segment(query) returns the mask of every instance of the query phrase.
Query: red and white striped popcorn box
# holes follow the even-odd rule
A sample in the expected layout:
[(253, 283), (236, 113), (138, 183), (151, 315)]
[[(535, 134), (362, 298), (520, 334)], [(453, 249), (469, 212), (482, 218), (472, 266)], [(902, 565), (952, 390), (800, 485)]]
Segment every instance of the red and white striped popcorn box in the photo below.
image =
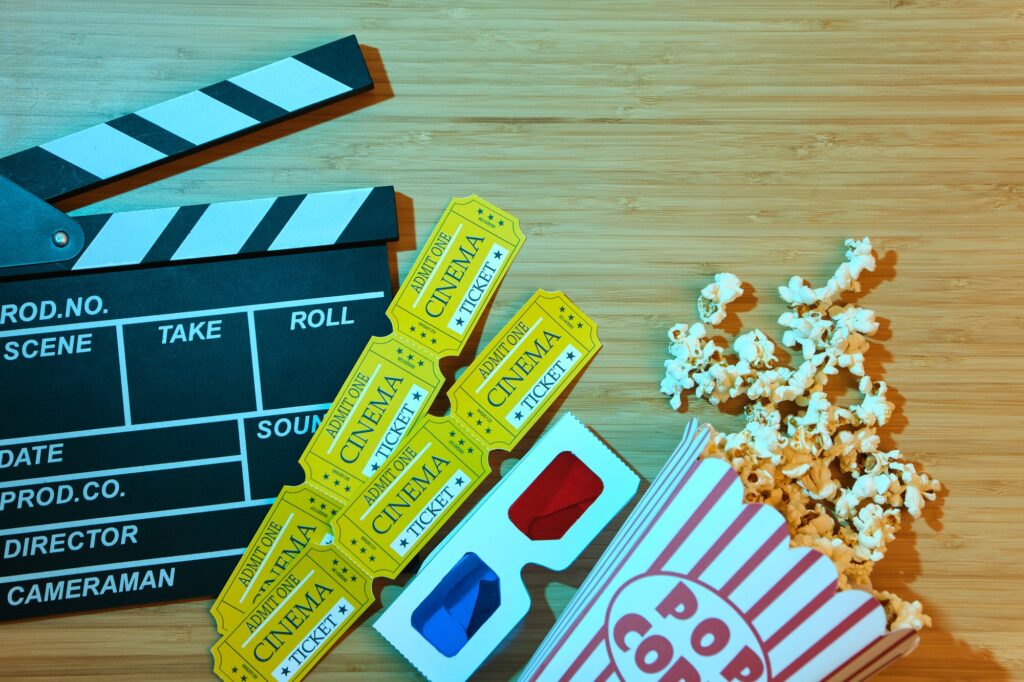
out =
[(680, 444), (523, 671), (522, 680), (656, 680), (660, 681), (733, 680), (744, 682), (775, 680), (865, 680), (917, 647), (918, 635), (909, 629), (888, 633), (883, 607), (867, 592), (857, 590), (837, 591), (837, 573), (831, 560), (812, 548), (790, 548), (786, 520), (770, 506), (743, 503), (743, 487), (736, 473), (723, 460), (698, 458), (707, 445), (709, 433), (691, 421)]

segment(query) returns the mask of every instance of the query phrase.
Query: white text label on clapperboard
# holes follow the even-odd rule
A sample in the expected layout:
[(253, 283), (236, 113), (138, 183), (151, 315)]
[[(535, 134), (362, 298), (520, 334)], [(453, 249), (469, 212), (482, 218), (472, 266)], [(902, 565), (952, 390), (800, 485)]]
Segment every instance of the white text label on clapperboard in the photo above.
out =
[[(0, 327), (22, 323), (27, 324), (60, 320), (73, 320), (81, 318), (94, 317), (108, 312), (101, 297), (96, 295), (66, 298), (62, 304), (50, 299), (19, 303), (5, 303), (0, 306)], [(28, 360), (66, 355), (78, 355), (92, 352), (93, 336), (90, 332), (79, 334), (66, 334), (19, 340), (11, 340), (4, 343), (2, 356), (5, 361)]]
[(15, 606), (101, 596), (129, 592), (160, 589), (174, 586), (176, 566), (168, 569), (133, 571), (108, 574), (104, 577), (95, 576), (64, 578), (51, 581), (28, 583), (24, 585), (15, 585), (8, 589), (6, 600), (9, 605)]
[(180, 342), (189, 342), (221, 339), (221, 329), (223, 321), (218, 319), (202, 321), (170, 324), (157, 326), (161, 336), (161, 345), (167, 345)]
[(3, 353), (4, 360), (11, 361), (22, 359), (28, 360), (66, 355), (77, 355), (90, 353), (92, 349), (93, 333), (83, 333), (25, 339), (21, 341), (15, 340), (8, 341), (4, 344)]
[(44, 444), (31, 444), (13, 447), (0, 448), (0, 470), (31, 466), (35, 467), (47, 464), (59, 464), (63, 462), (63, 451), (64, 445), (61, 441)]
[(16, 509), (42, 508), (57, 505), (63, 505), (82, 502), (92, 502), (123, 497), (119, 481), (115, 478), (87, 480), (78, 487), (78, 483), (65, 483), (54, 485), (45, 484), (38, 487), (0, 490), (0, 511), (4, 511), (12, 506)]
[(52, 532), (18, 538), (9, 538), (4, 541), (3, 559), (11, 559), (23, 556), (28, 557), (115, 547), (127, 544), (137, 544), (139, 528), (137, 524), (128, 523), (78, 530)]
[(323, 419), (321, 415), (304, 415), (306, 416), (281, 417), (273, 420), (269, 419), (260, 420), (257, 424), (257, 437), (261, 440), (266, 440), (272, 437), (284, 437), (295, 435), (313, 434), (319, 426)]
[(71, 320), (87, 317), (94, 317), (108, 312), (104, 307), (103, 299), (97, 295), (68, 298), (61, 304), (53, 300), (30, 301), (19, 304), (13, 303), (5, 303), (0, 306), (0, 327), (10, 324), (43, 322), (55, 320)]
[(331, 327), (354, 324), (354, 320), (348, 318), (348, 306), (343, 306), (339, 309), (331, 308), (316, 308), (309, 310), (296, 310), (291, 313), (290, 326), (290, 331)]

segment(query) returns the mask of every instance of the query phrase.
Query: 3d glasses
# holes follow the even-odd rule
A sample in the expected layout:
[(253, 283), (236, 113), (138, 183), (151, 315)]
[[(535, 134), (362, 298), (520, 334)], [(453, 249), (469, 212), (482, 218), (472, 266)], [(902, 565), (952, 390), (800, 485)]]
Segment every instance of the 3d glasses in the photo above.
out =
[(427, 560), (417, 575), (375, 624), (375, 628), (429, 679), (466, 680), (529, 612), (531, 600), (520, 574), (527, 564), (536, 564), (558, 571), (566, 569), (635, 494), (640, 479), (592, 433), (571, 414), (564, 415), (471, 512)]

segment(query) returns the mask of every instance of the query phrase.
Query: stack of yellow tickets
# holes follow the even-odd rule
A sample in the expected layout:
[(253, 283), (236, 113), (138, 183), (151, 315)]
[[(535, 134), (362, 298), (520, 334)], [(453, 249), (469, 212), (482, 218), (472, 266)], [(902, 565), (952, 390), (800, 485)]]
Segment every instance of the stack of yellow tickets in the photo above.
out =
[(512, 449), (600, 348), (595, 324), (561, 293), (537, 292), (476, 358), (449, 390), (451, 413), (443, 418), (426, 415), (443, 383), (439, 359), (460, 353), (524, 240), (516, 219), (477, 197), (452, 200), (388, 310), (394, 331), (389, 337), (371, 339), (302, 456), (306, 482), (283, 489), (212, 609), (221, 637), (213, 648), (216, 675), (232, 682), (301, 679), (374, 602), (372, 579), (396, 577), (490, 472), (489, 452)]

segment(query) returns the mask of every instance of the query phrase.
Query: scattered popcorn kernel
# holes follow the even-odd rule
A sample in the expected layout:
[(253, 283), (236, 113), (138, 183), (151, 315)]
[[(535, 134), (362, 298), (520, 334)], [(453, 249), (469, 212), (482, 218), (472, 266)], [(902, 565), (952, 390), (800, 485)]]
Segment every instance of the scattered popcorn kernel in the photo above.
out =
[(697, 303), (698, 316), (701, 321), (712, 325), (719, 325), (726, 317), (726, 305), (740, 297), (743, 291), (741, 281), (734, 275), (730, 273), (720, 273), (714, 276), (714, 281), (703, 288)]
[[(715, 405), (743, 395), (746, 426), (736, 433), (715, 433), (704, 456), (727, 460), (743, 481), (746, 502), (770, 504), (786, 517), (794, 545), (816, 549), (830, 558), (838, 569), (840, 589), (870, 589), (872, 568), (883, 558), (900, 527), (903, 512), (919, 518), (926, 503), (935, 500), (942, 484), (906, 461), (898, 450), (881, 451), (878, 430), (891, 422), (895, 406), (887, 397), (888, 385), (867, 376), (864, 362), (879, 326), (874, 311), (841, 301), (843, 293), (860, 290), (859, 276), (877, 265), (869, 239), (847, 240), (846, 260), (824, 286), (816, 289), (797, 276), (778, 290), (791, 309), (779, 317), (782, 345), (798, 350), (795, 368), (779, 365), (774, 342), (758, 328), (735, 337), (731, 353), (711, 339), (704, 324), (677, 324), (669, 330), (669, 354), (661, 387), (675, 410), (680, 407), (684, 390)], [(726, 316), (725, 306), (742, 294), (742, 284), (733, 274), (721, 273), (702, 290), (697, 313), (703, 323), (718, 325)], [(888, 592), (874, 592), (886, 608), (890, 629), (921, 628), (931, 623), (918, 601), (907, 602)], [(833, 403), (825, 389), (830, 379), (844, 372), (859, 379), (860, 401), (847, 407)]]
[(742, 362), (746, 362), (751, 367), (761, 369), (770, 368), (778, 360), (774, 354), (774, 345), (760, 330), (756, 329), (751, 332), (737, 336), (732, 347)]
[(859, 389), (864, 397), (862, 403), (851, 407), (852, 411), (865, 424), (871, 426), (876, 425), (883, 426), (889, 421), (894, 409), (894, 404), (886, 399), (887, 387), (886, 382), (878, 382), (874, 386), (870, 377), (864, 376), (859, 383)]
[(848, 239), (845, 243), (848, 248), (846, 253), (847, 261), (842, 263), (824, 287), (817, 289), (811, 288), (802, 278), (795, 276), (791, 278), (787, 286), (778, 287), (782, 299), (792, 307), (819, 305), (829, 306), (840, 296), (847, 291), (860, 291), (858, 279), (864, 270), (873, 271), (876, 265), (870, 241), (867, 237), (861, 240)]
[(931, 618), (923, 613), (922, 606), (919, 601), (905, 601), (890, 592), (882, 591), (873, 591), (874, 596), (884, 605), (889, 623), (889, 629), (892, 631), (909, 628), (919, 630), (926, 626), (930, 627), (932, 623)]

